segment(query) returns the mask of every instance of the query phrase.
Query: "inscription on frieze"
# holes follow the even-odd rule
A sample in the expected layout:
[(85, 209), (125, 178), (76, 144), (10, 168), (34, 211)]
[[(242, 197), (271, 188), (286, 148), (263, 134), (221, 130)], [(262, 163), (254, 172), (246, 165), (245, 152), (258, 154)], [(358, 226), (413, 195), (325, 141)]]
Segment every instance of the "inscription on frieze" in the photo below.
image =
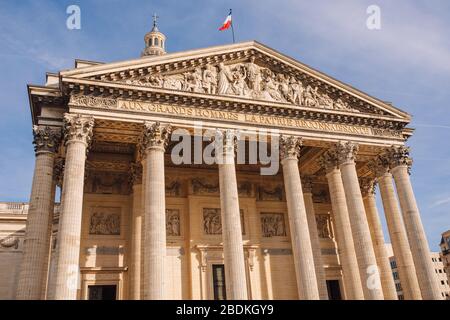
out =
[(401, 131), (386, 129), (376, 129), (369, 127), (355, 125), (342, 123), (332, 123), (321, 121), (309, 120), (273, 115), (254, 114), (220, 110), (215, 110), (206, 108), (163, 104), (143, 101), (138, 101), (119, 99), (112, 99), (79, 95), (71, 96), (69, 104), (73, 106), (88, 107), (104, 109), (109, 109), (138, 112), (157, 114), (172, 116), (194, 118), (200, 120), (218, 120), (238, 122), (246, 124), (251, 124), (280, 127), (286, 127), (311, 130), (350, 134), (393, 137), (400, 138), (402, 135)]

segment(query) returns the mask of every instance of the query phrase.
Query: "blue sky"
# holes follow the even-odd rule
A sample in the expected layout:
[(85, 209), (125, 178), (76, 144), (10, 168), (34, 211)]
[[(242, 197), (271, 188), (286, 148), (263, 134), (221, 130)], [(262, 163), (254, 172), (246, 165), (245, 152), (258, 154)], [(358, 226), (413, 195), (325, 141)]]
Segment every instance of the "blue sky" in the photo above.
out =
[[(417, 130), (409, 142), (414, 160), (412, 179), (431, 249), (437, 250), (441, 232), (450, 229), (450, 39), (450, 2), (446, 0), (347, 1), (319, 0), (264, 1), (260, 0), (238, 1), (223, 1), (199, 0), (195, 1), (105, 0), (77, 1), (0, 0), (0, 146), (3, 151), (0, 157), (0, 201), (28, 201), (31, 185), (34, 162), (29, 106), (26, 88), (27, 83), (44, 84), (45, 72), (71, 68), (75, 58), (108, 62), (139, 57), (143, 45), (143, 35), (151, 28), (151, 15), (156, 11), (160, 17), (159, 27), (167, 36), (167, 50), (172, 52), (230, 43), (231, 33), (216, 31), (232, 7), (237, 41), (256, 40), (376, 97), (389, 102), (415, 116), (411, 125)], [(81, 30), (67, 30), (66, 25), (66, 8), (73, 3), (81, 7)], [(381, 30), (372, 31), (366, 28), (367, 6), (377, 4), (381, 10)]]

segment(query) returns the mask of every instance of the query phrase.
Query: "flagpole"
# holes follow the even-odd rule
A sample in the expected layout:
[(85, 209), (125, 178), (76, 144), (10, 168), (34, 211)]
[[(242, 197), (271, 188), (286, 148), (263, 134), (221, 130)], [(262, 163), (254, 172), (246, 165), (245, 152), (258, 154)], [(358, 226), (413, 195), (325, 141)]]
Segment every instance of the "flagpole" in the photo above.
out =
[[(233, 44), (235, 43), (235, 39), (234, 28), (233, 18), (231, 21), (232, 36), (233, 40)], [(232, 14), (232, 9), (230, 9), (230, 17)]]

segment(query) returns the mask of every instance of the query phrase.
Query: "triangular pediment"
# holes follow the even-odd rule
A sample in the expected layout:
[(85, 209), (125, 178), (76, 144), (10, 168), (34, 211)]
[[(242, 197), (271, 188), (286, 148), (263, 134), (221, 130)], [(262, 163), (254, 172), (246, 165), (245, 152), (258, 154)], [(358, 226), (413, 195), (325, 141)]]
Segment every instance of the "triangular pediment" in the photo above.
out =
[(410, 117), (407, 113), (313, 69), (255, 41), (236, 44), (182, 52), (153, 57), (146, 57), (129, 61), (96, 65), (61, 72), (62, 79), (94, 80), (100, 82), (120, 84), (128, 86), (157, 89), (195, 95), (220, 97), (225, 100), (242, 99), (257, 102), (284, 104), (300, 108), (331, 110), (354, 113), (372, 114), (409, 122)]

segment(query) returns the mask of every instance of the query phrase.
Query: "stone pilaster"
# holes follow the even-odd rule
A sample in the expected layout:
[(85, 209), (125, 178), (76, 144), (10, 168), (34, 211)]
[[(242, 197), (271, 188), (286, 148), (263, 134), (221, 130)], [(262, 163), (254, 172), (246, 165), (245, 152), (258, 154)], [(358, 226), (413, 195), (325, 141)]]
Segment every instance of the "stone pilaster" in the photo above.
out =
[(354, 243), (365, 300), (383, 300), (383, 295), (381, 285), (381, 281), (374, 250), (372, 242), (361, 192), (358, 179), (355, 160), (358, 149), (356, 144), (349, 142), (340, 142), (336, 145), (336, 149), (344, 187), (347, 204), (349, 212)]
[(41, 299), (45, 290), (45, 281), (47, 277), (47, 271), (46, 269), (49, 253), (50, 234), (48, 226), (50, 224), (53, 211), (54, 197), (53, 171), (55, 156), (61, 140), (61, 130), (48, 127), (38, 126), (34, 126), (33, 129), (36, 158), (26, 229), (23, 256), (19, 275), (16, 295), (16, 299), (25, 300), (34, 300)]
[(312, 250), (310, 234), (308, 226), (308, 220), (304, 200), (298, 165), (298, 158), (302, 142), (300, 138), (292, 136), (280, 136), (280, 150), (281, 162), (283, 169), (284, 184), (285, 186), (292, 246), (296, 274), (297, 286), (299, 293), (299, 298), (303, 300), (317, 300), (320, 298), (314, 262), (314, 258)]
[(132, 163), (131, 168), (132, 200), (131, 239), (131, 256), (130, 273), (129, 296), (130, 300), (140, 300), (141, 294), (141, 255), (142, 245), (141, 247), (142, 239), (142, 166), (138, 163)]
[(376, 182), (373, 178), (360, 178), (360, 184), (366, 213), (375, 254), (378, 267), (380, 271), (381, 284), (385, 300), (398, 300), (397, 294), (390, 264), (389, 257), (387, 253), (382, 227), (376, 204), (375, 194)]
[(94, 122), (92, 117), (84, 116), (77, 114), (64, 114), (64, 133), (66, 148), (66, 155), (63, 185), (61, 199), (61, 212), (59, 224), (55, 263), (55, 277), (54, 290), (50, 290), (51, 294), (49, 299), (66, 300), (75, 300), (77, 297), (77, 293), (79, 277), (79, 262), (83, 196), (84, 179), (86, 155), (92, 139)]
[(164, 289), (166, 246), (165, 198), (164, 152), (167, 146), (172, 129), (170, 125), (163, 125), (159, 123), (145, 122), (143, 134), (141, 138), (141, 153), (143, 158), (142, 163), (144, 175), (143, 177), (145, 188), (143, 192), (144, 199), (144, 211), (143, 209), (144, 220), (144, 294), (143, 298), (149, 300), (159, 300), (166, 299)]
[(387, 225), (394, 254), (396, 261), (399, 277), (401, 280), (404, 296), (406, 300), (421, 300), (421, 295), (414, 264), (405, 228), (402, 219), (400, 211), (394, 191), (392, 176), (389, 170), (387, 157), (377, 157), (370, 165), (371, 171), (376, 175), (381, 195)]
[(224, 257), (225, 263), (227, 298), (231, 300), (244, 300), (248, 299), (246, 275), (243, 247), (238, 194), (235, 165), (234, 161), (235, 155), (236, 132), (229, 130), (217, 130), (215, 137), (215, 149), (219, 172), (220, 199), (221, 207), (222, 231)]
[(324, 265), (322, 256), (321, 249), (320, 241), (318, 233), (315, 213), (312, 190), (312, 178), (307, 176), (302, 176), (301, 180), (303, 188), (303, 191), (305, 206), (307, 217), (312, 249), (313, 253), (315, 268), (320, 299), (323, 300), (328, 300), (328, 292), (326, 282), (326, 277)]
[(351, 300), (363, 300), (364, 296), (355, 252), (353, 236), (351, 232), (350, 219), (347, 206), (346, 199), (337, 157), (336, 150), (328, 150), (319, 160), (321, 164), (326, 170), (326, 174), (332, 206), (333, 215), (336, 232), (335, 235), (337, 242), (340, 261), (343, 275), (343, 279), (346, 299)]
[(403, 218), (414, 263), (423, 300), (442, 300), (438, 283), (435, 278), (435, 271), (431, 259), (429, 246), (423, 226), (410, 179), (409, 172), (413, 160), (409, 157), (410, 148), (403, 146), (391, 148), (388, 153), (391, 171), (395, 182)]

